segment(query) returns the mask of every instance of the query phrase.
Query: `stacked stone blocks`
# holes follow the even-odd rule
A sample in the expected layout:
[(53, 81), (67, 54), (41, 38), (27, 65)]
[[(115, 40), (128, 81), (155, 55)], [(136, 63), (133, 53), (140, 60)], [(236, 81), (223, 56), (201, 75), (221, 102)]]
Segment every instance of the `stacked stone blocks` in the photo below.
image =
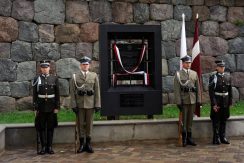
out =
[(79, 62), (76, 60), (85, 55), (89, 55), (93, 60), (92, 70), (99, 72), (99, 25), (106, 23), (131, 24), (139, 24), (144, 25), (157, 24), (161, 26), (162, 36), (162, 78), (163, 84), (162, 88), (163, 100), (164, 104), (174, 103), (173, 82), (175, 72), (179, 69), (181, 18), (183, 12), (186, 16), (186, 25), (187, 47), (189, 54), (191, 53), (192, 43), (194, 31), (194, 22), (196, 13), (199, 13), (200, 29), (200, 42), (203, 78), (203, 96), (204, 102), (208, 102), (208, 77), (215, 68), (214, 60), (218, 59), (222, 59), (226, 61), (226, 68), (230, 73), (233, 79), (233, 85), (234, 101), (243, 100), (244, 96), (244, 5), (243, 1), (239, 0), (115, 0), (78, 0), (0, 0), (0, 75), (0, 111), (9, 111), (17, 109), (21, 110), (32, 109), (31, 102), (32, 88), (31, 81), (36, 74), (37, 61), (44, 59), (50, 59), (55, 62), (56, 74), (59, 78), (63, 105), (68, 106), (69, 96), (69, 83), (72, 73), (79, 71)]

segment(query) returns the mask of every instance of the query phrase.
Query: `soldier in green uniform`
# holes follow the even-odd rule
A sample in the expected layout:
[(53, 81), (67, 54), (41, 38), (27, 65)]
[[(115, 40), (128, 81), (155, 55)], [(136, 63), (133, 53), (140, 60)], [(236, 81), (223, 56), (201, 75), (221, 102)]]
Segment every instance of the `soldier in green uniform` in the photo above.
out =
[(35, 77), (33, 81), (33, 106), (35, 113), (36, 117), (35, 120), (35, 126), (39, 134), (41, 145), (41, 150), (37, 153), (42, 155), (46, 153), (50, 154), (54, 154), (52, 147), (54, 128), (57, 127), (57, 115), (58, 111), (60, 108), (60, 96), (59, 91), (58, 78), (57, 77), (50, 74), (49, 75), (50, 69), (50, 61), (45, 60), (40, 62), (40, 64), (41, 74)]
[(230, 144), (228, 140), (226, 139), (225, 134), (226, 126), (226, 122), (230, 115), (230, 111), (229, 110), (230, 106), (232, 103), (232, 88), (230, 75), (226, 73), (224, 73), (225, 69), (225, 65), (224, 61), (220, 60), (218, 60), (214, 63), (218, 64), (216, 69), (217, 71), (212, 74), (209, 79), (209, 94), (211, 102), (211, 112), (210, 117), (212, 121), (213, 131), (213, 144), (219, 145), (221, 143), (226, 144)]
[(93, 117), (94, 111), (98, 111), (101, 107), (100, 96), (100, 89), (98, 77), (96, 73), (89, 71), (89, 70), (91, 59), (85, 56), (80, 59), (80, 67), (81, 71), (77, 74), (73, 74), (73, 77), (71, 81), (71, 107), (72, 109), (76, 114), (78, 118), (78, 126), (79, 136), (80, 146), (78, 150), (77, 149), (77, 153), (80, 153), (85, 151), (89, 153), (93, 153), (94, 152), (92, 148), (90, 143), (91, 141), (91, 134), (93, 123)]
[(174, 80), (174, 90), (176, 103), (179, 108), (182, 112), (183, 129), (182, 132), (182, 144), (184, 148), (187, 144), (188, 145), (196, 146), (196, 144), (192, 139), (192, 124), (194, 112), (196, 104), (197, 103), (201, 104), (201, 95), (199, 83), (198, 76), (196, 72), (190, 69), (192, 60), (190, 56), (186, 55), (185, 57), (181, 58), (182, 62), (182, 70), (176, 72)]

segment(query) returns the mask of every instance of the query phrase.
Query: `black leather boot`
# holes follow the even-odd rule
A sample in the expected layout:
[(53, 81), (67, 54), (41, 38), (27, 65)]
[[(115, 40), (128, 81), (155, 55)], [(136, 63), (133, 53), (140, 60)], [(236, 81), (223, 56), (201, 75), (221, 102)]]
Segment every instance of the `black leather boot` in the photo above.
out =
[(191, 132), (187, 132), (187, 145), (197, 146), (195, 145), (197, 145), (192, 139), (192, 133)]
[(220, 139), (221, 143), (226, 144), (230, 144), (230, 143), (225, 136), (226, 124), (226, 122), (222, 122), (221, 124), (220, 122), (220, 132), (219, 130), (220, 135)]
[(186, 139), (186, 132), (182, 132), (182, 145), (184, 148), (187, 144)]
[(39, 151), (38, 152), (39, 155), (44, 155), (46, 152), (46, 144), (45, 139), (46, 141), (45, 131), (39, 131), (39, 134), (41, 146), (41, 150)]
[(89, 153), (94, 153), (94, 152), (92, 148), (90, 143), (91, 141), (91, 137), (86, 137), (86, 151)]
[(79, 139), (80, 143), (79, 150), (78, 148), (77, 153), (81, 153), (85, 151), (86, 151), (84, 144), (84, 137), (83, 137)]
[(53, 134), (54, 130), (47, 130), (47, 145), (46, 152), (49, 154), (54, 154), (54, 152), (52, 148)]

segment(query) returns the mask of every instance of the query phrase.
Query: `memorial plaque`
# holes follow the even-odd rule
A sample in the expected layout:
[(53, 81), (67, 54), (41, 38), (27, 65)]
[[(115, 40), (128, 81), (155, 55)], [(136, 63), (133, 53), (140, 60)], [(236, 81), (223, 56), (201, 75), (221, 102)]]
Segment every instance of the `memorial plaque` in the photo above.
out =
[(162, 114), (162, 91), (161, 56), (161, 29), (160, 25), (126, 25), (102, 24), (99, 29), (100, 68), (101, 72), (100, 76), (101, 86), (101, 99), (102, 106), (101, 115), (106, 116), (133, 115), (147, 115)]

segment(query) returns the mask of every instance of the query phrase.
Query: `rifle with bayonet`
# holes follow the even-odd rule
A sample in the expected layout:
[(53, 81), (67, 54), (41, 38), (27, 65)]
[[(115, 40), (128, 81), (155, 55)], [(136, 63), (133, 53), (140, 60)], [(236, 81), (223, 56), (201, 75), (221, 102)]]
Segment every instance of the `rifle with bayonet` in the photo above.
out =
[(182, 138), (183, 124), (183, 120), (182, 122), (183, 116), (182, 118), (183, 114), (182, 112), (183, 108), (182, 105), (178, 105), (179, 110), (179, 114), (178, 127), (178, 142), (179, 146), (182, 146), (183, 145)]
[(78, 125), (77, 127), (78, 123), (77, 121), (78, 121), (77, 115), (78, 116), (76, 113), (75, 117), (76, 115), (75, 126), (75, 155), (77, 153), (77, 149), (78, 139)]
[(40, 137), (39, 132), (37, 126), (38, 126), (37, 122), (38, 124), (38, 113), (36, 110), (35, 117), (35, 121), (36, 135), (36, 145), (37, 155), (39, 153), (40, 149)]

